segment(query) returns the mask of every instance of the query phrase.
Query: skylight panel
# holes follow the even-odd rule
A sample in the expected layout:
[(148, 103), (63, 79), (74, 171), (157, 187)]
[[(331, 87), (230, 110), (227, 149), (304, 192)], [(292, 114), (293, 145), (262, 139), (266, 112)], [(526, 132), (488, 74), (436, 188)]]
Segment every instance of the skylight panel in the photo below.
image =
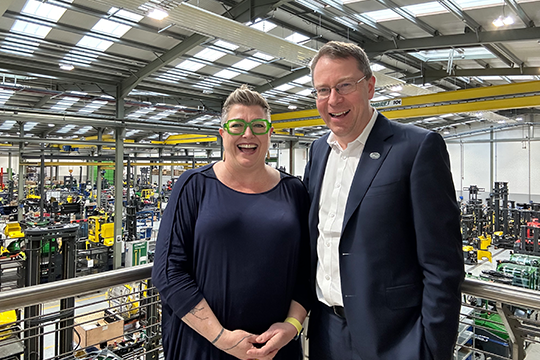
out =
[(378, 96), (371, 99), (371, 102), (376, 102), (389, 99), (389, 97), (381, 95), (382, 96)]
[(186, 60), (181, 63), (177, 65), (176, 64), (176, 68), (183, 69), (183, 70), (195, 72), (205, 66), (205, 65), (200, 63), (189, 60)]
[(128, 131), (125, 135), (126, 139), (128, 137), (130, 137), (142, 131), (143, 130), (136, 129)]
[(11, 90), (0, 89), (0, 105), (4, 105), (14, 93), (14, 92), (15, 91)]
[(7, 120), (0, 126), (0, 130), (10, 130), (16, 123), (16, 121), (12, 120)]
[(41, 38), (45, 38), (52, 29), (52, 27), (34, 24), (32, 23), (20, 20), (16, 20), (13, 25), (10, 31), (16, 33), (20, 33)]
[(22, 52), (22, 55), (26, 55), (31, 54), (36, 50), (39, 45), (39, 42), (32, 42), (23, 40), (16, 38), (11, 37), (7, 36), (1, 48), (7, 51), (16, 53), (18, 52)]
[[(21, 12), (24, 14), (31, 15), (44, 19), (50, 20), (56, 22), (60, 19), (67, 9), (44, 2), (33, 0), (28, 0), (25, 5)], [(73, 0), (68, 0), (69, 4), (73, 2)]]
[(87, 53), (82, 52), (75, 49), (73, 49), (59, 62), (69, 64), (75, 64), (84, 66), (88, 66), (91, 62), (97, 58), (98, 56), (97, 54)]
[(311, 95), (311, 91), (313, 90), (310, 89), (304, 89), (300, 91), (296, 93), (296, 94), (304, 96), (309, 96)]
[(270, 60), (274, 59), (274, 57), (270, 55), (265, 54), (260, 52), (255, 52), (257, 53), (253, 54), (253, 57), (261, 59), (266, 61), (270, 61)]
[(141, 108), (134, 112), (129, 114), (128, 117), (137, 118), (138, 118), (151, 112), (157, 109), (154, 107), (148, 107), (146, 108)]
[(404, 6), (403, 9), (406, 10), (416, 16), (421, 16), (437, 14), (448, 12), (448, 10), (443, 7), (439, 2), (428, 2), (430, 3), (413, 4), (415, 5)]
[(311, 76), (309, 75), (305, 75), (293, 81), (295, 83), (301, 84), (305, 84), (309, 82), (311, 82)]
[(136, 14), (132, 12), (121, 9), (120, 10), (117, 8), (113, 7), (107, 12), (110, 14), (115, 17), (121, 18), (123, 19), (132, 21), (137, 22), (141, 21), (144, 17), (143, 15)]
[(24, 124), (24, 131), (29, 131), (33, 129), (38, 123), (36, 122), (28, 122)]
[(477, 77), (483, 80), (490, 81), (497, 81), (504, 80), (499, 76), (479, 76)]
[(240, 73), (235, 71), (227, 70), (229, 69), (224, 69), (215, 74), (214, 75), (214, 76), (227, 79), (231, 79), (239, 75), (240, 75)]
[(277, 25), (271, 22), (270, 21), (257, 19), (255, 23), (251, 25), (250, 26), (250, 27), (264, 32), (268, 32), (275, 28)]
[(66, 96), (62, 100), (58, 101), (55, 105), (51, 107), (52, 110), (59, 111), (64, 111), (68, 108), (72, 106), (75, 102), (79, 101), (79, 98)]
[(300, 43), (309, 40), (309, 37), (303, 35), (295, 32), (296, 33), (291, 34), (284, 39), (295, 43)]
[(239, 48), (239, 46), (222, 40), (219, 40), (215, 42), (214, 45), (233, 51)]
[(111, 41), (109, 41), (96, 38), (91, 36), (85, 35), (77, 44), (77, 46), (97, 50), (102, 52), (108, 49), (114, 43)]
[(226, 55), (226, 53), (224, 52), (208, 48), (206, 48), (194, 55), (194, 57), (203, 59), (209, 61), (213, 62), (213, 61), (217, 60)]
[(91, 113), (97, 110), (108, 103), (107, 101), (101, 100), (95, 100), (88, 104), (83, 108), (79, 110), (79, 112), (90, 113)]
[(119, 38), (123, 36), (123, 35), (133, 27), (127, 25), (118, 23), (107, 19), (101, 19), (93, 26), (92, 31), (114, 36)]
[(353, 28), (357, 26), (358, 24), (357, 22), (350, 19), (346, 17), (342, 16), (341, 17), (337, 16), (333, 19), (348, 27), (352, 27)]
[(81, 135), (86, 133), (91, 130), (92, 130), (92, 126), (84, 126), (74, 133), (74, 134)]
[(372, 63), (370, 67), (371, 69), (371, 70), (375, 72), (376, 71), (380, 71), (386, 68), (382, 65), (375, 63), (373, 65)]
[(57, 129), (57, 133), (62, 133), (64, 134), (69, 132), (73, 129), (76, 128), (76, 125), (70, 124), (68, 125), (66, 125), (58, 130)]
[(456, 3), (461, 9), (466, 10), (477, 8), (482, 8), (498, 6), (502, 6), (505, 2), (502, 0), (455, 0)]
[(391, 9), (386, 9), (382, 10), (374, 11), (362, 13), (363, 16), (366, 16), (372, 19), (377, 22), (381, 22), (385, 21), (396, 20), (402, 19), (402, 17)]
[(535, 80), (535, 76), (531, 75), (508, 75), (507, 77), (512, 80), (523, 81), (531, 81)]
[(289, 84), (285, 84), (281, 85), (275, 88), (275, 90), (282, 91), (286, 91), (292, 88), (294, 88), (294, 86)]
[(232, 67), (248, 71), (260, 65), (261, 65), (261, 63), (257, 61), (252, 60), (248, 58), (246, 59), (244, 59), (232, 65)]

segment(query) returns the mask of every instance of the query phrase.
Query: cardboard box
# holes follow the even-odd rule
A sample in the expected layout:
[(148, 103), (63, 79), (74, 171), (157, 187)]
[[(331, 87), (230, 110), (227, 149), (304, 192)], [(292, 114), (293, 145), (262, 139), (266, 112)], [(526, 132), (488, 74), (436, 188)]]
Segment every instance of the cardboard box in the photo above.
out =
[(112, 344), (123, 340), (124, 328), (124, 320), (117, 316), (111, 318), (104, 319), (104, 312), (99, 312), (90, 315), (82, 316), (75, 318), (74, 336), (73, 338), (78, 344), (80, 335), (80, 347), (85, 347), (93, 345), (97, 345), (97, 348), (102, 343)]
[(152, 169), (152, 170), (151, 174), (154, 175), (159, 175), (159, 169)]
[(170, 177), (171, 173), (171, 170), (169, 170), (163, 169), (162, 171), (162, 175), (169, 175)]

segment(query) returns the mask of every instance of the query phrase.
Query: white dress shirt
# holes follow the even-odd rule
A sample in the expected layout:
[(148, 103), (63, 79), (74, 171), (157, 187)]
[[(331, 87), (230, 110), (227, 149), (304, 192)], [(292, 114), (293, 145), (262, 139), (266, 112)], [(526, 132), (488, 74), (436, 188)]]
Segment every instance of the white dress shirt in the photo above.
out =
[(343, 306), (339, 261), (339, 245), (345, 210), (350, 188), (367, 139), (378, 115), (376, 109), (369, 122), (361, 134), (343, 150), (332, 132), (326, 140), (331, 148), (327, 162), (321, 189), (321, 194), (319, 204), (319, 222), (318, 226), (319, 234), (317, 242), (317, 252), (318, 258), (316, 278), (316, 289), (318, 300), (329, 306)]

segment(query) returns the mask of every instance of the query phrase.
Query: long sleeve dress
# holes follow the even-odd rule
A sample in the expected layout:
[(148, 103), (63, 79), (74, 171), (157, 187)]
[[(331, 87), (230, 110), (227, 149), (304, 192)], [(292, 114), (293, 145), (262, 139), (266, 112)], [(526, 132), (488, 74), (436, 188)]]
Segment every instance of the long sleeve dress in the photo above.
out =
[[(241, 329), (256, 334), (264, 333), (273, 323), (285, 321), (292, 299), (308, 309), (310, 296), (309, 279), (309, 243), (307, 229), (307, 216), (309, 208), (309, 200), (306, 189), (299, 179), (282, 172), (280, 182), (272, 189), (263, 193), (252, 194), (242, 193), (229, 188), (218, 180), (213, 170), (213, 164), (202, 168), (184, 173), (176, 183), (163, 217), (157, 240), (152, 279), (161, 296), (163, 345), (167, 360), (227, 360), (235, 358), (220, 350), (180, 320), (204, 298), (224, 328), (231, 330)], [(275, 359), (297, 360), (302, 356), (299, 341), (292, 341), (281, 349)]]

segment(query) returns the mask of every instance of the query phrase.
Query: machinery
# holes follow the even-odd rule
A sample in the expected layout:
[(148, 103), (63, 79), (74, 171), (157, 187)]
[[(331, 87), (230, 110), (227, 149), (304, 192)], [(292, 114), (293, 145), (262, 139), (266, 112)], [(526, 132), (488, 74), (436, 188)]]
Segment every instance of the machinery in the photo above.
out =
[(481, 260), (485, 258), (492, 262), (492, 255), (488, 248), (491, 244), (492, 239), (490, 235), (481, 235), (476, 238), (468, 245), (464, 245), (463, 248), (464, 259), (465, 263), (470, 265), (476, 263)]
[(101, 244), (109, 247), (114, 244), (114, 223), (108, 221), (108, 215), (98, 215), (94, 216), (88, 216), (88, 242), (95, 244)]

